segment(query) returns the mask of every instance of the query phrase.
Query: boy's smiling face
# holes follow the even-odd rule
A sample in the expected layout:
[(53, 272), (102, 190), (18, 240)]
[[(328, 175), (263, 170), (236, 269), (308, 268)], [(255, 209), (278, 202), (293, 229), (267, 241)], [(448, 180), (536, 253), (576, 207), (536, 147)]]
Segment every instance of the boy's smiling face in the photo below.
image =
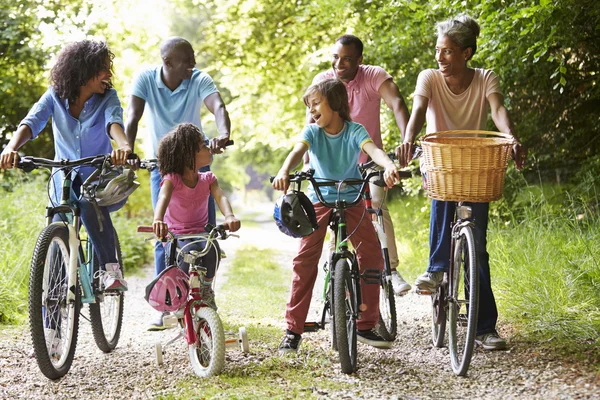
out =
[(327, 129), (331, 124), (334, 117), (334, 112), (329, 105), (325, 97), (318, 93), (314, 93), (309, 95), (307, 101), (307, 105), (312, 118), (318, 126), (324, 129), (329, 133), (331, 133)]

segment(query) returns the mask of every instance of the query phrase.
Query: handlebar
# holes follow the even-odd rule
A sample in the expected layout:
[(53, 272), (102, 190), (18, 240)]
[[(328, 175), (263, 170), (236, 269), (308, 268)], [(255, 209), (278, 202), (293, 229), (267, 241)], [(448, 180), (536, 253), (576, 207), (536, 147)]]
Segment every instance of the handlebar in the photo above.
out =
[[(379, 171), (372, 172), (367, 174), (360, 179), (345, 179), (340, 181), (321, 178), (314, 178), (314, 169), (310, 169), (307, 171), (299, 171), (289, 175), (290, 182), (296, 183), (299, 187), (301, 182), (307, 180), (311, 183), (318, 199), (320, 203), (329, 208), (349, 208), (358, 204), (362, 199), (362, 198), (371, 178), (378, 175)], [(345, 201), (332, 203), (325, 200), (320, 189), (321, 187), (334, 186), (338, 188), (338, 192), (343, 185), (350, 186), (361, 186), (355, 199), (349, 202)], [(270, 183), (275, 179), (275, 176), (270, 176)], [(317, 181), (317, 179), (321, 179), (323, 181)]]
[[(17, 164), (17, 168), (24, 170), (26, 172), (30, 172), (35, 169), (42, 167), (47, 168), (53, 168), (72, 167), (86, 165), (91, 165), (99, 167), (106, 161), (111, 162), (110, 154), (103, 154), (99, 155), (72, 160), (65, 159), (61, 160), (54, 160), (43, 158), (28, 156), (22, 156)], [(128, 159), (133, 159), (138, 157), (134, 153), (128, 154)]]
[[(227, 231), (229, 231), (229, 226), (227, 223), (223, 223), (216, 226), (212, 226), (211, 224), (207, 224), (205, 227), (206, 232), (208, 232), (209, 240), (217, 237), (218, 236), (223, 240), (228, 237)], [(168, 235), (171, 239), (164, 239), (164, 241), (172, 240), (178, 238), (195, 237), (200, 236), (197, 234), (192, 234), (188, 235), (184, 234), (180, 235), (177, 235), (170, 231), (168, 231)], [(153, 226), (137, 226), (137, 232), (142, 233), (154, 233)]]

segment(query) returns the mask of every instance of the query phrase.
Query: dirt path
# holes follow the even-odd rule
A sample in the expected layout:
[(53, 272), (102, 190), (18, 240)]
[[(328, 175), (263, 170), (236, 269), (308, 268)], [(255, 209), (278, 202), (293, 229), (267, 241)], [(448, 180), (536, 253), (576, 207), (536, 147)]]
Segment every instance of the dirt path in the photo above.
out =
[[(399, 335), (392, 350), (382, 351), (360, 345), (359, 373), (343, 378), (348, 383), (346, 391), (331, 393), (319, 390), (316, 394), (323, 398), (473, 398), (504, 399), (508, 398), (531, 399), (600, 399), (600, 377), (596, 367), (587, 363), (569, 364), (553, 355), (534, 348), (528, 348), (516, 339), (510, 341), (510, 350), (501, 352), (485, 352), (477, 349), (467, 378), (456, 378), (450, 370), (448, 350), (433, 348), (430, 340), (429, 299), (411, 293), (396, 300), (399, 313)], [(153, 344), (158, 341), (164, 342), (173, 336), (173, 332), (148, 333), (145, 329), (148, 322), (155, 317), (155, 312), (143, 301), (143, 290), (153, 273), (151, 268), (147, 268), (142, 276), (128, 277), (130, 289), (126, 297), (123, 330), (118, 348), (111, 354), (103, 354), (93, 342), (89, 323), (82, 319), (76, 356), (70, 372), (61, 380), (54, 382), (48, 380), (40, 372), (34, 359), (29, 357), (31, 346), (27, 327), (12, 327), (0, 329), (0, 399), (41, 399), (149, 399), (168, 393), (177, 394), (178, 377), (188, 377), (192, 375), (186, 351), (169, 353), (169, 363), (159, 369), (155, 364)], [(282, 265), (288, 266), (298, 243), (278, 232), (266, 215), (255, 224), (244, 227), (241, 233), (242, 238), (229, 240), (225, 248), (229, 257), (222, 264), (218, 278), (221, 285), (226, 281), (228, 262), (234, 258), (236, 249), (246, 244), (268, 247), (272, 242), (287, 250), (280, 255)], [(326, 341), (326, 334), (307, 334), (305, 341)], [(317, 315), (321, 303), (315, 302), (309, 319)], [(341, 376), (339, 370), (330, 372)]]

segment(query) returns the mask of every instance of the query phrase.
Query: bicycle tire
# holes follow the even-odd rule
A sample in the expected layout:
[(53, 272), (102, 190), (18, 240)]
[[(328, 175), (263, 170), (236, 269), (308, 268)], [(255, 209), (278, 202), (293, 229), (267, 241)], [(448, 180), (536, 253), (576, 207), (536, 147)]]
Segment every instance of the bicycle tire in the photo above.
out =
[[(115, 349), (119, 341), (122, 325), (124, 302), (124, 292), (122, 291), (107, 293), (96, 291), (96, 303), (90, 303), (89, 308), (90, 320), (93, 336), (96, 344), (101, 351), (108, 353)], [(115, 230), (115, 246), (118, 263), (121, 267), (121, 273), (124, 274), (123, 267), (122, 257), (119, 239)], [(100, 278), (96, 273), (100, 268), (97, 256), (94, 253), (94, 263), (93, 267), (94, 275), (98, 277), (94, 279), (94, 288), (100, 288)]]
[(446, 297), (447, 289), (447, 283), (443, 283), (431, 297), (432, 303), (432, 341), (434, 346), (439, 348), (443, 347), (447, 322), (447, 301)]
[(195, 374), (200, 377), (208, 377), (218, 375), (221, 371), (223, 367), (225, 358), (225, 339), (224, 332), (221, 320), (216, 311), (209, 307), (200, 307), (195, 313), (193, 320), (196, 339), (196, 343), (188, 345), (190, 361)]
[(460, 230), (455, 243), (453, 260), (451, 260), (449, 285), (450, 297), (448, 308), (449, 338), (449, 347), (453, 372), (460, 377), (466, 375), (472, 356), (474, 347), (478, 312), (479, 284), (478, 266), (475, 249), (475, 243), (471, 226), (464, 226)]
[(331, 280), (330, 279), (326, 293), (326, 300), (324, 308), (325, 308), (324, 312), (326, 313), (326, 318), (329, 317), (330, 333), (330, 343), (331, 347), (334, 351), (338, 351), (337, 343), (337, 339), (335, 327), (335, 321), (333, 316), (332, 307), (332, 291), (333, 289)]
[(48, 378), (54, 380), (65, 376), (72, 365), (77, 343), (81, 302), (78, 283), (75, 287), (75, 298), (73, 302), (67, 303), (69, 257), (70, 253), (68, 228), (64, 223), (56, 222), (45, 227), (39, 235), (34, 251), (31, 265), (29, 289), (29, 318), (32, 342), (36, 361), (42, 373)]
[(357, 336), (356, 317), (358, 310), (358, 306), (356, 288), (352, 281), (350, 274), (350, 266), (347, 259), (341, 259), (336, 262), (335, 269), (335, 275), (333, 278), (333, 301), (335, 332), (337, 340), (338, 351), (342, 372), (348, 374), (352, 373), (356, 370), (357, 360)]
[(381, 282), (379, 308), (379, 320), (376, 329), (380, 336), (386, 340), (391, 341), (395, 341), (397, 334), (397, 317), (395, 299), (395, 293), (394, 293), (391, 281), (386, 278), (391, 275), (390, 265), (386, 262), (385, 263), (381, 278)]

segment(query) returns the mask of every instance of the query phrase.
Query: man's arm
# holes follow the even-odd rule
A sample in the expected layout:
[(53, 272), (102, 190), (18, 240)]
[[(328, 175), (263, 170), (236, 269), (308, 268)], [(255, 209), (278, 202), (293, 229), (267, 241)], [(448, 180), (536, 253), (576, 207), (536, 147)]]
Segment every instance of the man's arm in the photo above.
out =
[(413, 107), (411, 115), (406, 128), (406, 133), (402, 144), (396, 148), (396, 154), (401, 167), (406, 167), (411, 160), (414, 147), (414, 142), (425, 123), (426, 119), (426, 115), (429, 99), (423, 96), (415, 95), (413, 101)]
[(230, 135), (231, 125), (229, 115), (224, 103), (219, 93), (217, 92), (211, 94), (204, 99), (204, 102), (209, 111), (214, 115), (219, 134), (219, 138), (213, 138), (210, 142), (210, 148), (213, 153), (220, 153), (225, 146), (227, 141), (230, 139)]
[(130, 101), (127, 112), (127, 117), (125, 131), (126, 131), (127, 141), (130, 147), (132, 152), (133, 152), (137, 135), (138, 128), (139, 122), (143, 114), (145, 106), (145, 100), (142, 99), (134, 95), (130, 95)]
[(407, 125), (409, 120), (409, 112), (404, 100), (397, 86), (392, 79), (387, 79), (380, 87), (378, 91), (381, 97), (394, 113), (396, 123), (401, 133), (402, 140), (404, 139)]

